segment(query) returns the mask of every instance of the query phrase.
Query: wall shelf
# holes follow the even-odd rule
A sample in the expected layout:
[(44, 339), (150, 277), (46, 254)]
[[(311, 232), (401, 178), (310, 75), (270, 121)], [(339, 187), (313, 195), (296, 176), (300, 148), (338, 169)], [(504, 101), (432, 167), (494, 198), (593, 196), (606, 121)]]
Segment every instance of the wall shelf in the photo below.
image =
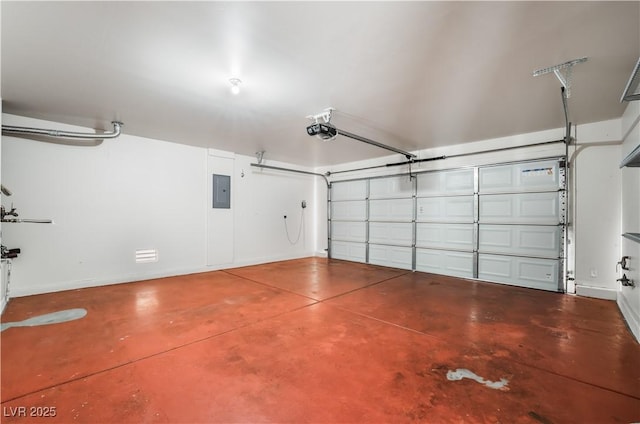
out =
[(635, 242), (640, 243), (640, 233), (623, 233), (622, 236)]
[(625, 167), (640, 167), (640, 145), (638, 145), (631, 153), (624, 158), (620, 165), (620, 168)]
[(625, 101), (629, 101), (640, 100), (640, 59), (639, 58), (632, 72), (621, 98), (621, 102)]

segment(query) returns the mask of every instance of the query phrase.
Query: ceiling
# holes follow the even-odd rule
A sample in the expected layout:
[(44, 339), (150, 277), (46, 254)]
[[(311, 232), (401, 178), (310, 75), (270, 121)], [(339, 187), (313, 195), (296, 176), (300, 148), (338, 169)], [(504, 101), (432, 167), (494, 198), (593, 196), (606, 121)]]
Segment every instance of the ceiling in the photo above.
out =
[[(330, 106), (336, 109), (331, 122), (341, 129), (408, 151), (564, 127), (560, 85), (553, 73), (533, 78), (532, 71), (586, 56), (588, 61), (574, 67), (569, 107), (572, 123), (581, 124), (620, 117), (626, 105), (618, 101), (640, 53), (640, 2), (154, 2), (1, 2), (1, 81), (3, 112), (108, 130), (113, 119), (124, 122), (123, 133), (251, 155), (265, 149), (265, 158), (309, 166), (329, 165), (386, 155), (390, 152), (340, 136), (334, 142), (323, 142), (306, 135), (307, 115), (316, 114)], [(241, 78), (241, 93), (231, 95), (229, 78)]]

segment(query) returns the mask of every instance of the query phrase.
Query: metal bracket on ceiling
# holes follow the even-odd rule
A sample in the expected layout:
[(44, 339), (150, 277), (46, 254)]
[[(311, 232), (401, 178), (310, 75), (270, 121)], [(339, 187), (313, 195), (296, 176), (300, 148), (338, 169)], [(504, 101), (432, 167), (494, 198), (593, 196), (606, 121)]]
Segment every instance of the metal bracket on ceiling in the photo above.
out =
[(313, 120), (316, 124), (321, 122), (326, 123), (330, 123), (331, 119), (332, 113), (335, 109), (331, 107), (327, 107), (329, 108), (324, 109), (324, 111), (318, 114), (312, 115), (308, 115), (306, 118)]
[(570, 95), (570, 90), (572, 79), (572, 70), (574, 65), (585, 62), (589, 59), (586, 56), (581, 58), (569, 61), (556, 65), (549, 67), (536, 70), (531, 74), (535, 77), (549, 73), (553, 73), (557, 77), (565, 91), (567, 99)]

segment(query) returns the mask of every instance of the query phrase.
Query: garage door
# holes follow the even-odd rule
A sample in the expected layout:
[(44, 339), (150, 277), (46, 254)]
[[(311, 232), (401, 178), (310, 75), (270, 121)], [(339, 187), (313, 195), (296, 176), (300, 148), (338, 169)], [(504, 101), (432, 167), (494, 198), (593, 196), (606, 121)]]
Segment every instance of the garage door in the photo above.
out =
[(476, 197), (474, 191), (474, 168), (426, 173), (417, 175), (416, 265), (415, 269), (419, 271), (470, 278), (474, 278), (474, 269)]
[(369, 181), (365, 180), (333, 183), (330, 194), (330, 222), (329, 229), (330, 257), (359, 262), (367, 262), (367, 241), (368, 193)]
[(566, 209), (564, 168), (559, 160), (530, 162), (479, 168), (479, 182), (478, 279), (554, 291), (563, 290), (563, 278), (564, 232)]
[(413, 269), (414, 212), (414, 181), (407, 176), (399, 176), (386, 178), (371, 179), (369, 190), (369, 236), (368, 240), (369, 258), (369, 263), (405, 269)]
[(374, 264), (554, 291), (564, 291), (563, 266), (566, 205), (564, 170), (562, 158), (459, 169), (418, 173), (411, 178), (407, 175), (332, 183), (329, 221), (331, 257)]

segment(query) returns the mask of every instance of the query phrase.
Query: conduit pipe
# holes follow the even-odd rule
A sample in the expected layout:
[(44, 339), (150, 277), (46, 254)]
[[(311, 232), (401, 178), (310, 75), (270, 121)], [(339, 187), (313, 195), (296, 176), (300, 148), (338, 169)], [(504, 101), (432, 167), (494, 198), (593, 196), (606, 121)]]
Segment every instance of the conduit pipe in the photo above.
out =
[(326, 183), (328, 188), (330, 187), (330, 183), (326, 175), (324, 174), (317, 173), (306, 171), (295, 169), (280, 167), (273, 166), (261, 164), (257, 164), (251, 163), (250, 165), (253, 167), (268, 169), (281, 171), (297, 173), (322, 177)]
[(563, 107), (565, 120), (565, 138), (564, 140), (567, 146), (571, 143), (571, 123), (569, 122), (568, 105), (567, 95), (565, 87), (561, 87), (561, 91)]
[(112, 121), (113, 128), (113, 132), (95, 133), (85, 133), (65, 131), (50, 129), (45, 129), (26, 127), (2, 125), (2, 133), (5, 134), (32, 135), (36, 135), (59, 138), (72, 139), (76, 139), (99, 140), (116, 138), (120, 136), (121, 132), (122, 123), (117, 121)]
[(565, 139), (557, 140), (534, 143), (524, 145), (512, 146), (481, 151), (440, 156), (429, 158), (410, 160), (406, 161), (373, 166), (353, 169), (331, 172), (327, 172), (327, 176), (343, 173), (368, 170), (381, 168), (415, 164), (423, 162), (441, 160), (452, 158), (468, 156), (488, 153), (492, 153), (522, 148), (540, 146), (552, 144), (565, 143)]
[(7, 218), (0, 220), (0, 222), (5, 223), (34, 223), (47, 224), (51, 224), (54, 222), (50, 219), (5, 219)]

